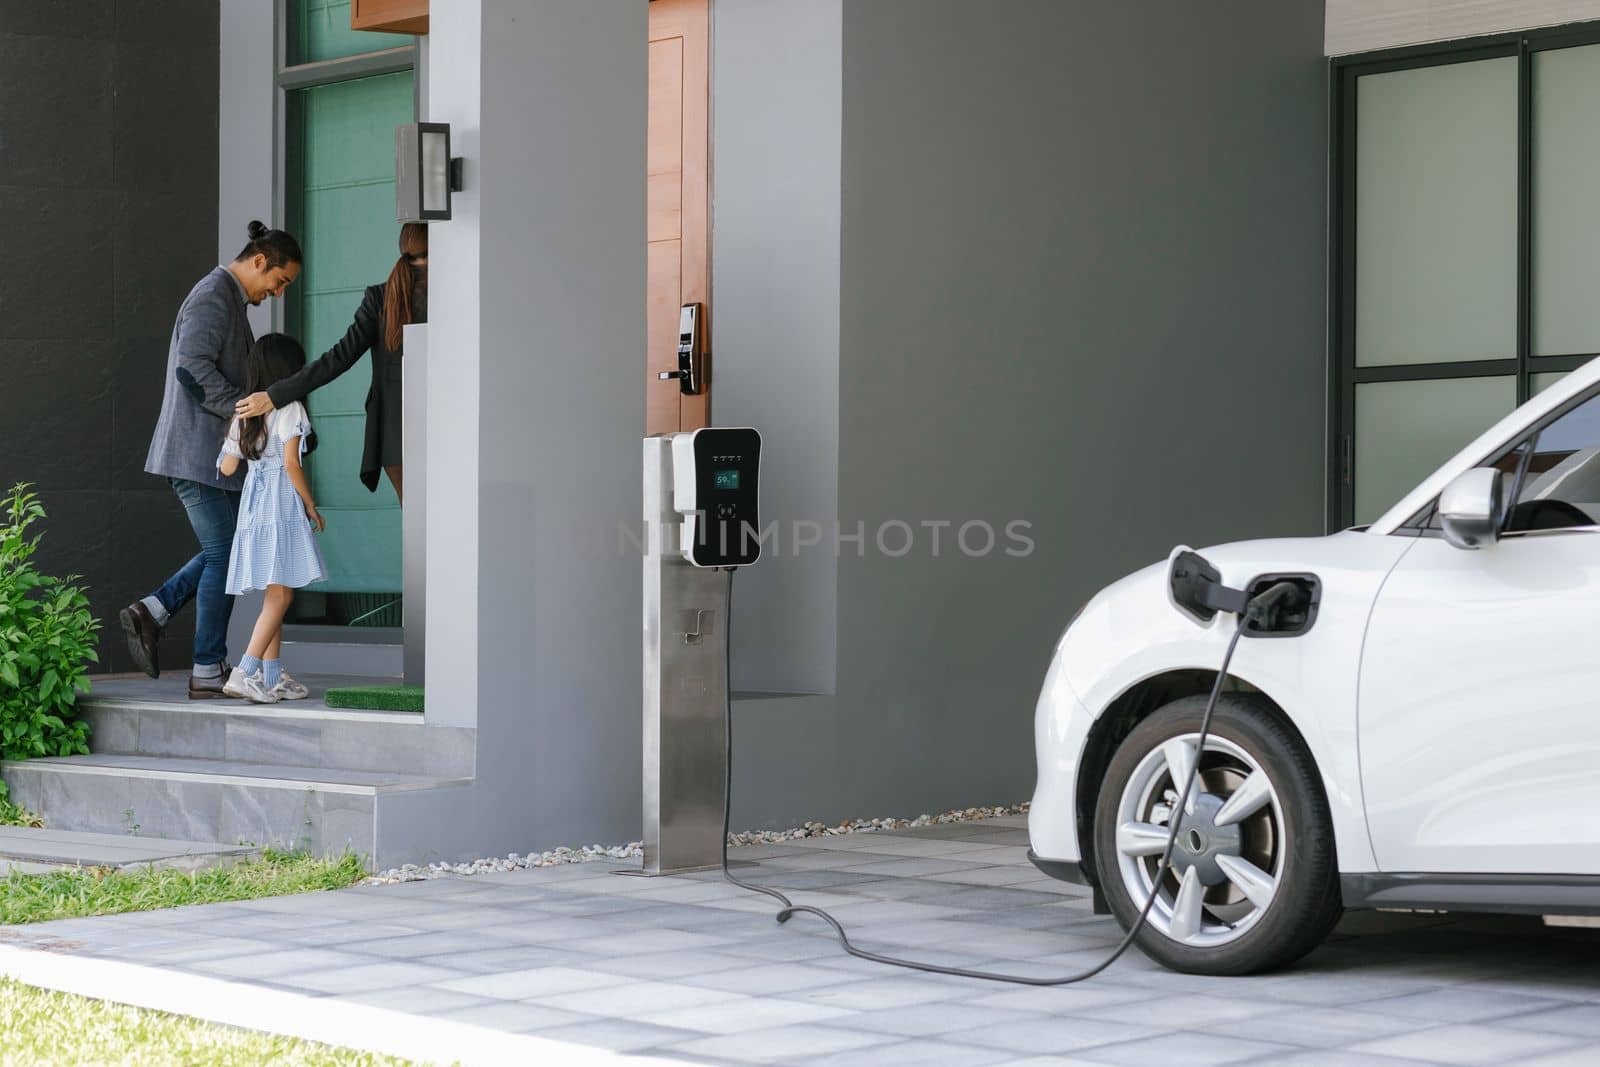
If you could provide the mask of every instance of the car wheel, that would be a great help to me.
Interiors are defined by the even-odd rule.
[[[1152,958],[1178,971],[1216,975],[1238,975],[1276,968],[1295,961],[1320,943],[1341,913],[1330,813],[1314,765],[1302,742],[1270,711],[1268,701],[1255,694],[1227,693],[1219,697],[1203,755],[1196,750],[1206,697],[1186,697],[1164,706],[1142,721],[1117,748],[1101,785],[1095,815],[1095,863],[1104,897],[1124,929],[1131,928],[1152,893],[1157,897],[1136,943]],[[1156,878],[1179,796],[1196,759],[1200,769],[1173,849],[1171,869]]]

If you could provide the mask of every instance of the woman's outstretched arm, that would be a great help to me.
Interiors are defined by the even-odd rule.
[[[270,407],[263,408],[262,412],[280,409],[293,402],[304,399],[308,394],[344,374],[375,344],[381,328],[381,289],[368,288],[352,322],[343,338],[317,359],[308,364],[297,373],[270,386],[264,393],[270,400]],[[240,402],[244,414],[257,414],[253,405],[249,410],[243,407],[262,395],[257,393]]]

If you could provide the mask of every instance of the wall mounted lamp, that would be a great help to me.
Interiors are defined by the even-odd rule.
[[[396,127],[396,222],[427,222],[451,219],[451,193],[463,189],[463,159],[450,156],[450,126],[446,123],[418,122]]]

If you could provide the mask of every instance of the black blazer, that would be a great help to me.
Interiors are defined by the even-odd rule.
[[[367,286],[353,321],[342,339],[296,374],[272,385],[267,391],[275,407],[279,408],[300,399],[344,374],[370,349],[372,356],[372,382],[366,401],[365,441],[359,476],[369,491],[376,491],[382,467],[401,464],[401,352],[389,350],[383,336],[384,285]]]

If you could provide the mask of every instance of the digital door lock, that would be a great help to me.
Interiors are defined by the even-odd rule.
[[[658,376],[661,381],[676,379],[683,395],[698,395],[702,388],[701,313],[703,305],[696,303],[684,304],[680,309],[679,338],[677,350],[677,370],[660,372]]]

